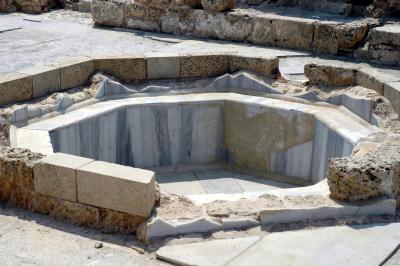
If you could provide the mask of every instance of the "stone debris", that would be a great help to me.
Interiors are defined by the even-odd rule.
[[[400,191],[400,159],[400,136],[389,136],[377,148],[366,153],[362,158],[354,157],[331,159],[329,163],[327,176],[332,198],[342,200],[361,200],[383,195],[395,198],[398,198]]]
[[[103,247],[103,243],[99,242],[100,243],[97,243],[93,246],[97,249],[99,249]]]

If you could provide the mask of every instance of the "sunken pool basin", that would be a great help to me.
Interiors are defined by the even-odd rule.
[[[324,179],[329,158],[346,156],[350,155],[356,142],[376,132],[377,128],[369,124],[346,109],[323,103],[307,103],[284,98],[271,98],[245,95],[234,93],[199,93],[196,94],[116,99],[99,102],[13,130],[12,146],[26,148],[46,154],[61,152],[113,163],[148,169],[176,169],[183,166],[192,166],[223,165],[225,169],[259,177],[273,176],[278,181],[298,185],[314,184]]]

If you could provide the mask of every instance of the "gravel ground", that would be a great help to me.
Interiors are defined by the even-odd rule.
[[[133,235],[104,234],[98,231],[73,225],[69,223],[57,221],[49,216],[31,213],[24,210],[0,206],[0,261],[2,266],[15,265],[151,265],[166,265],[165,263],[156,260],[154,256],[144,252],[144,247]]]

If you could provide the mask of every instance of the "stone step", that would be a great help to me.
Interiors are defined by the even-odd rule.
[[[356,54],[356,57],[390,65],[400,65],[400,23],[396,23],[394,24],[389,24],[374,28],[370,31],[366,45],[358,50]]]
[[[163,8],[140,4],[136,2],[112,0],[112,1],[95,0],[92,4],[92,15],[96,23],[103,25],[128,28],[140,30],[161,32],[182,35],[188,35],[203,38],[255,43],[261,45],[266,45],[331,54],[339,54],[351,52],[363,42],[371,22],[366,19],[346,19],[336,16],[316,16],[311,13],[297,13],[293,11],[286,13],[282,12],[262,11],[237,8],[230,12],[210,13],[202,10],[177,7]]]

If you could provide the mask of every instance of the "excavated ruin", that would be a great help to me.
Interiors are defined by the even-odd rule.
[[[303,80],[286,77],[281,72],[281,57],[262,53],[250,45],[239,52],[233,47],[213,51],[198,51],[193,47],[187,51],[114,56],[75,58],[22,70],[0,77],[0,199],[9,204],[110,232],[134,233],[145,242],[155,238],[183,234],[253,227],[259,225],[374,215],[395,215],[400,191],[400,161],[399,146],[400,78],[391,71],[400,61],[400,28],[397,20],[399,1],[228,1],[142,1],[93,0],[90,8],[94,22],[98,25],[231,41],[305,51],[310,59],[300,74]],[[68,5],[74,9],[80,9],[81,3],[69,3],[5,1],[0,0],[0,11],[41,12],[55,5]],[[311,58],[315,54],[331,55],[335,60]]]

